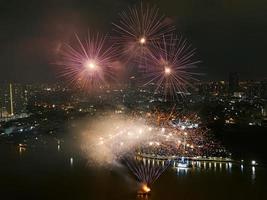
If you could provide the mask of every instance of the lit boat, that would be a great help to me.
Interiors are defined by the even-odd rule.
[[[178,162],[176,166],[178,168],[184,169],[189,168],[193,167],[192,166],[189,162],[190,161],[186,160],[183,156],[180,161],[179,159],[177,162]]]
[[[22,148],[26,148],[27,146],[27,144],[20,143],[19,142],[18,147]]]
[[[178,168],[190,168],[191,167],[189,163],[185,162],[181,163],[183,162],[179,162],[177,165]]]

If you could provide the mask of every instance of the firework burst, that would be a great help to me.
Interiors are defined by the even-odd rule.
[[[178,93],[182,94],[187,91],[187,87],[192,85],[189,81],[197,80],[192,76],[198,74],[191,71],[201,61],[194,61],[193,58],[195,54],[195,49],[191,47],[187,40],[181,37],[179,38],[175,36],[171,35],[172,36],[163,36],[161,42],[154,42],[154,49],[150,55],[148,59],[148,65],[145,77],[146,81],[144,85],[155,84],[156,86],[156,91],[160,90],[161,91],[163,90],[165,97],[169,96],[175,98]]]
[[[115,43],[121,50],[123,56],[130,60],[132,59],[136,61],[144,60],[142,58],[150,54],[150,49],[153,42],[160,40],[162,36],[168,34],[174,30],[174,26],[171,25],[170,21],[164,16],[160,14],[158,8],[154,7],[150,7],[149,5],[145,5],[141,4],[132,8],[128,8],[128,10],[123,12],[119,15],[120,19],[117,23],[113,23],[114,27],[114,31],[118,34],[114,39]]]
[[[132,155],[127,157],[124,160],[124,162],[128,168],[133,174],[136,177],[137,181],[141,183],[141,187],[139,193],[141,194],[145,194],[150,193],[152,184],[159,178],[168,167],[170,165],[170,161],[161,161],[157,160],[156,163],[153,159],[153,161],[143,159],[139,157],[134,157],[136,156]]]
[[[106,48],[106,37],[98,33],[94,34],[89,32],[85,40],[80,39],[77,34],[75,35],[76,43],[73,45],[65,44],[61,50],[60,54],[61,58],[57,65],[62,66],[60,71],[60,75],[68,80],[72,84],[78,87],[85,88],[89,87],[92,88],[96,88],[104,84],[113,77],[112,67],[112,63],[114,60],[116,54],[114,48],[111,46]]]
[[[204,128],[193,128],[194,122],[185,121],[177,118],[174,113],[165,115],[160,113],[151,114],[149,116],[142,115],[138,116],[132,115],[125,115],[121,116],[115,115],[96,117],[92,123],[87,124],[82,134],[82,147],[87,156],[90,158],[90,163],[105,165],[115,164],[129,153],[144,156],[168,159],[181,156],[207,156],[217,154],[217,146],[220,151],[221,147],[213,141],[213,139],[208,137],[208,130]],[[158,121],[159,117],[163,120]]]

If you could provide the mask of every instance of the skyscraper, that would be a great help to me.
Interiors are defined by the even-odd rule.
[[[2,84],[0,88],[0,117],[2,118],[11,116],[14,112],[13,107],[13,99],[12,101],[10,100],[14,98],[13,97],[12,86],[11,84]]]
[[[10,108],[10,115],[13,116],[14,114],[13,99],[13,87],[11,83],[9,85],[9,94]]]
[[[8,83],[10,84],[5,83],[0,85],[0,117],[3,118],[10,117],[16,114],[20,114],[24,112],[26,112],[26,108],[28,103],[28,92],[27,87],[19,84],[14,84]]]
[[[230,72],[229,75],[229,93],[233,93],[238,91],[239,89],[239,76],[237,72]]]
[[[267,79],[265,79],[261,81],[260,88],[261,97],[265,99],[267,99]]]

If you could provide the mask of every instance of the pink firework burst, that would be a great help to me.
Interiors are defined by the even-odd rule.
[[[83,40],[80,39],[76,33],[75,35],[76,43],[72,45],[66,44],[63,46],[60,52],[61,58],[56,64],[63,67],[60,70],[60,75],[67,79],[71,84],[77,87],[82,88],[96,88],[101,86],[107,83],[107,80],[109,80],[113,77],[112,64],[114,60],[116,54],[114,48],[111,46],[106,47],[106,37],[98,33],[94,34],[88,32],[87,38]]]
[[[117,23],[113,23],[114,27],[114,31],[116,32],[117,36],[113,37],[115,42],[115,45],[119,47],[123,57],[127,57],[127,61],[132,60],[140,62],[144,60],[143,58],[150,54],[150,49],[153,42],[160,40],[162,36],[170,33],[175,30],[174,26],[172,24],[169,19],[159,13],[159,9],[155,6],[151,7],[148,4],[144,6],[141,2],[139,6],[135,6],[119,14],[120,19]]]
[[[165,97],[169,97],[176,98],[178,94],[182,94],[187,91],[187,87],[192,85],[191,81],[197,80],[193,76],[199,73],[192,72],[192,69],[201,61],[194,61],[195,49],[191,47],[187,40],[181,37],[179,38],[176,36],[171,36],[167,37],[163,36],[161,42],[154,42],[154,49],[150,55],[148,59],[148,63],[147,70],[145,76],[146,81],[145,85],[154,84],[156,85],[156,91],[164,91]]]

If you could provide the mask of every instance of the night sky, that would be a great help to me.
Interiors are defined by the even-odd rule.
[[[1,43],[0,48],[0,82],[7,81],[36,83],[34,82],[54,82],[57,80],[56,75],[56,67],[53,63],[60,47],[63,42],[67,42],[72,39],[74,33],[81,33],[88,30],[88,28],[106,32],[111,31],[111,22],[117,19],[117,14],[124,9],[140,1],[130,0],[25,0],[7,0],[9,1],[2,0],[0,3],[0,39]],[[162,13],[171,18],[176,24],[178,33],[182,34],[190,40],[194,47],[196,47],[198,56],[202,61],[198,71],[207,74],[198,78],[201,80],[217,80],[222,79],[227,80],[229,71],[235,71],[240,73],[241,79],[259,79],[267,77],[267,0],[262,0],[150,0],[152,5],[156,4]]]

